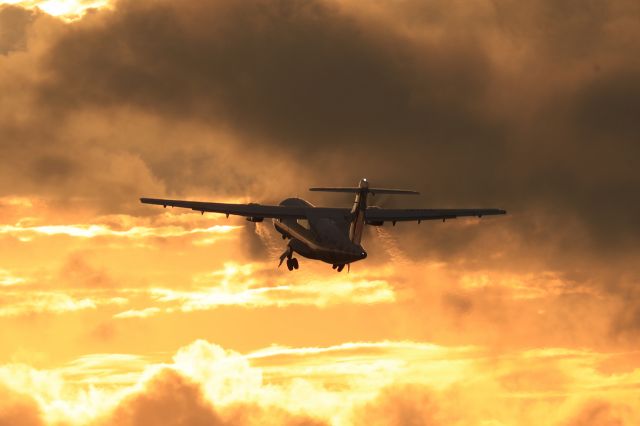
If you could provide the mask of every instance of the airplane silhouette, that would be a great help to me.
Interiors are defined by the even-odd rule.
[[[367,254],[361,244],[362,233],[365,225],[382,226],[385,222],[412,221],[420,222],[424,220],[449,219],[466,216],[505,215],[506,210],[494,209],[389,209],[366,205],[368,195],[385,194],[420,194],[415,191],[391,189],[370,188],[367,179],[362,179],[357,187],[322,187],[310,188],[311,191],[354,193],[355,199],[352,208],[339,208],[317,207],[300,198],[287,198],[278,205],[263,205],[255,203],[239,204],[204,202],[148,198],[139,198],[142,203],[185,208],[203,212],[212,212],[243,216],[250,222],[261,222],[266,218],[271,218],[277,231],[281,234],[283,239],[289,239],[286,249],[280,257],[279,267],[286,258],[289,271],[300,268],[298,261],[293,255],[297,253],[306,258],[319,260],[328,263],[339,272],[352,263],[366,258]]]

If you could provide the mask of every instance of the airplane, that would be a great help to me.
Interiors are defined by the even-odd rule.
[[[317,207],[302,198],[287,198],[278,205],[264,205],[255,203],[237,204],[146,198],[140,198],[141,203],[192,209],[201,213],[210,212],[242,216],[251,222],[261,222],[266,218],[271,218],[276,229],[288,243],[280,258],[279,268],[285,259],[289,271],[299,269],[299,263],[294,253],[310,259],[319,260],[332,265],[333,269],[341,272],[345,266],[350,270],[350,264],[366,258],[368,254],[360,243],[365,225],[380,226],[389,221],[395,226],[396,222],[403,221],[444,220],[467,216],[476,217],[507,214],[505,210],[495,209],[390,209],[367,205],[368,195],[387,194],[419,195],[417,191],[392,189],[371,188],[366,178],[360,180],[358,187],[319,187],[309,188],[310,191],[316,191],[340,193],[355,193],[355,199],[352,208]]]

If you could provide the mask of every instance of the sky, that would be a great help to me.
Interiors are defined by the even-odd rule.
[[[91,0],[0,0],[0,425],[143,425],[640,425],[640,144],[640,4],[635,0],[271,0]],[[285,245],[270,223],[142,205],[139,196],[273,204],[294,195],[321,206],[349,206],[352,200],[341,195],[306,192],[310,186],[352,186],[365,176],[373,186],[415,189],[420,197],[377,197],[371,201],[381,207],[502,208],[508,216],[368,228],[362,241],[370,256],[340,274],[324,264],[301,258],[298,272],[276,267]]]

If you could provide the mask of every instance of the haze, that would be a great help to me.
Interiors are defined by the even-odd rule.
[[[0,424],[21,425],[311,425],[631,425],[640,424],[640,205],[638,168],[640,119],[640,4],[635,0],[314,1],[263,1],[130,0],[114,1],[0,1]],[[509,211],[505,217],[387,225],[364,233],[369,258],[340,273],[312,261],[292,273],[276,267],[283,243],[270,224],[140,205],[139,196],[210,201],[275,203],[294,195],[322,206],[350,207],[351,197],[307,192],[308,186],[350,186],[364,176],[381,187],[416,189],[423,195],[410,200],[380,196],[371,201],[385,207],[440,207],[495,206]]]

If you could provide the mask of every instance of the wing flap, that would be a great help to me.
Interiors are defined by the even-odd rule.
[[[180,200],[159,199],[151,198],[141,198],[140,201],[145,204],[149,204],[185,208],[201,212],[211,212],[257,218],[280,218],[303,219],[307,217],[310,210],[313,210],[313,214],[330,216],[350,214],[348,209],[299,206],[265,205],[251,203],[247,204],[217,203]]]
[[[427,220],[450,219],[461,217],[480,217],[490,215],[501,215],[506,214],[506,210],[494,209],[390,209],[368,208],[365,213],[365,218],[367,222],[371,222],[378,223],[388,221],[394,222],[401,221],[418,221]]]

